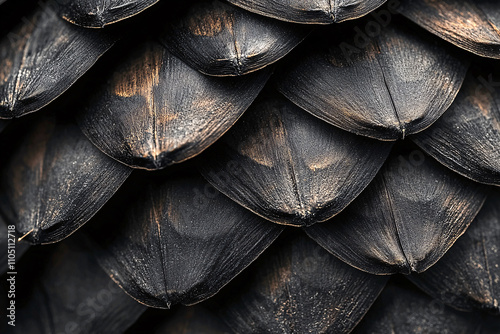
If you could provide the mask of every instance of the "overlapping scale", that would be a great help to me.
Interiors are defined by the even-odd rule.
[[[385,0],[290,0],[229,0],[228,1],[249,11],[281,20],[306,24],[328,24],[336,22],[341,22],[357,18],[367,14],[387,1]]]
[[[116,41],[117,37],[110,32],[89,30],[73,26],[58,17],[49,5],[39,5],[11,31],[3,36],[0,41],[0,118],[12,118],[21,116],[38,110],[45,106],[64,92],[92,66]]]
[[[468,313],[460,312],[442,304],[413,287],[402,284],[389,284],[384,290],[371,309],[365,317],[352,333],[355,334],[380,334],[403,333],[412,334],[435,333],[445,334],[494,333],[488,331],[488,324],[482,322],[481,316],[476,313]]]
[[[265,70],[243,77],[233,78],[219,78],[206,76],[193,69],[174,56],[157,42],[148,41],[136,44],[133,51],[104,73],[100,88],[88,102],[78,116],[79,125],[88,138],[105,153],[128,166],[152,170],[162,168],[188,159],[200,153],[215,141],[232,126],[257,96],[269,77],[271,71]]]
[[[294,103],[325,121],[350,132],[382,140],[395,140],[424,130],[439,118],[451,104],[459,90],[466,73],[468,62],[464,57],[421,29],[397,18],[389,16],[382,25],[374,21],[365,20],[355,25],[346,26],[341,30],[331,30],[321,36],[306,55],[296,60],[287,68],[278,83],[278,89]],[[328,42],[327,47],[323,46],[326,39]]]
[[[376,9],[386,0],[244,0],[176,1],[113,28],[96,29],[140,13],[158,0],[83,0],[42,2],[12,30],[11,23],[23,9],[22,2],[0,2],[0,118],[15,118],[45,107],[72,86],[117,40],[116,32],[132,32],[65,100],[78,106],[78,126],[51,113],[30,118],[14,121],[2,135],[5,157],[0,164],[0,248],[7,249],[5,223],[17,225],[18,236],[33,244],[58,242],[83,225],[107,202],[135,168],[167,171],[152,173],[136,171],[135,185],[115,197],[108,213],[89,226],[86,248],[78,237],[64,241],[34,278],[20,276],[16,332],[35,333],[73,332],[240,333],[499,333],[499,197],[497,189],[477,215],[489,192],[500,183],[498,63],[465,53],[430,33],[481,56],[500,59],[500,6],[494,0],[389,0],[387,6]],[[304,47],[282,61],[272,83],[290,100],[280,97],[272,85],[254,102],[271,75],[272,67],[302,41],[312,27],[293,23],[326,24],[354,19],[372,12],[365,19],[317,29]],[[176,304],[192,305],[210,297],[256,261],[218,297],[206,304],[169,310],[152,324],[147,316],[128,329],[148,307],[168,308]],[[396,278],[371,307],[392,273],[413,274],[408,277],[431,297]],[[28,248],[21,243],[16,251],[20,272],[37,261],[22,253]],[[387,159],[394,140],[410,136],[427,154],[405,142]],[[26,133],[19,143],[9,143],[18,124]],[[471,58],[474,63],[459,94]],[[190,163],[173,166],[203,153]],[[399,10],[414,23],[394,14]],[[204,177],[190,170],[197,165]],[[0,119],[0,132],[9,121]],[[305,231],[280,225],[302,226]]]
[[[74,332],[89,333],[103,333],[118,334],[122,333],[139,318],[146,308],[125,294],[105,273],[79,239],[71,239],[63,242],[54,249],[52,254],[47,260],[45,268],[33,286],[21,286],[17,289],[33,289],[29,299],[17,304],[15,327],[9,326],[3,333],[16,333],[45,334]]]
[[[110,158],[93,146],[81,132],[75,124],[57,117],[53,114],[45,114],[36,118],[33,125],[19,143],[16,150],[6,161],[1,177],[0,195],[2,199],[0,203],[1,212],[6,218],[7,224],[15,224],[18,236],[33,244],[42,244],[60,241],[72,233],[91,218],[107,201],[128,177],[132,170]]]
[[[334,127],[310,115],[285,99],[276,97],[260,101],[252,106],[243,117],[201,160],[200,167],[203,174],[216,188],[245,207],[270,220],[284,225],[307,226],[329,219],[349,204],[371,181],[389,154],[392,144],[358,136]]]
[[[210,1],[198,1],[190,7],[189,11],[173,21],[167,23],[167,27],[160,40],[175,54],[192,67],[205,74],[219,76],[232,76],[246,74],[260,69],[279,60],[289,52],[305,37],[309,30],[297,25],[278,21],[248,12],[244,10],[217,0]]]
[[[394,152],[375,179],[359,197],[343,212],[332,220],[306,229],[307,234],[333,254],[356,268],[375,274],[386,274],[423,272],[437,262],[465,231],[481,208],[488,194],[488,188],[461,176],[451,171],[420,151],[408,151]]]
[[[160,0],[72,0],[60,0],[54,3],[56,9],[61,17],[70,22],[79,26],[90,28],[101,28],[107,25],[126,19],[139,13],[150,7]]]
[[[478,182],[496,185],[500,185],[500,93],[498,89],[500,77],[500,65],[495,62],[487,62],[480,66],[476,66],[469,71],[465,83],[456,99],[444,115],[428,130],[416,135],[412,139],[424,150],[446,166],[457,172]]]
[[[403,0],[397,10],[401,13],[424,28],[447,41],[475,54],[485,57],[500,59],[500,2],[493,0]]]
[[[317,245],[302,233],[295,236],[290,236],[275,244],[254,264],[241,285],[236,286],[234,293],[225,300],[219,308],[221,317],[235,333],[349,333],[369,309],[387,282],[388,277],[371,275],[360,271],[342,262]]]
[[[500,194],[497,189],[488,199],[483,208],[463,236],[459,238],[453,247],[444,255],[442,259],[424,273],[410,276],[410,278],[415,284],[435,298],[454,308],[470,311],[476,309],[488,311],[495,314],[500,314]]]
[[[166,179],[157,177],[144,184],[138,198],[124,216],[124,221],[116,227],[116,232],[111,236],[103,235],[98,231],[92,235],[96,243],[96,254],[101,265],[112,279],[120,285],[128,294],[149,307],[167,308],[178,303],[189,305],[199,302],[215,294],[227,283],[260,255],[280,234],[283,227],[264,220],[238,205],[216,190],[199,175],[173,175]]]

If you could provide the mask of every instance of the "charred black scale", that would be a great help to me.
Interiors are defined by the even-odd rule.
[[[500,177],[500,3],[494,0],[309,0],[305,1],[215,0],[206,1],[108,0],[58,0],[36,3],[25,0],[0,0],[0,219],[1,273],[17,270],[16,328],[2,321],[1,333],[57,333],[77,330],[88,333],[500,333],[500,213],[498,209]],[[17,237],[16,264],[8,263],[7,243]],[[13,298],[1,289],[2,320]]]

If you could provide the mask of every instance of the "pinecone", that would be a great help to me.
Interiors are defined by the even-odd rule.
[[[500,333],[500,3],[496,0],[163,0],[0,0],[0,127],[1,135],[0,214],[2,333],[382,333]]]

